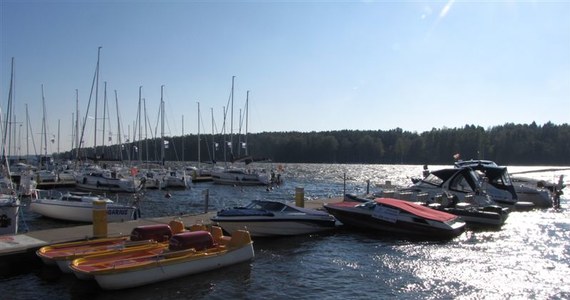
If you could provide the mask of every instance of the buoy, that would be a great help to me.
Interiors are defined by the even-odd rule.
[[[165,195],[166,198],[171,198],[171,195],[168,191]]]

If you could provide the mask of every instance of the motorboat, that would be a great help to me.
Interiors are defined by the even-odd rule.
[[[104,170],[100,170],[96,171],[87,172],[77,177],[76,178],[76,187],[83,190],[107,192],[117,192],[134,193],[139,191],[142,187],[140,180],[135,178],[134,176],[126,177],[116,171]]]
[[[168,248],[158,254],[144,250],[130,251],[123,253],[96,255],[88,256],[74,260],[71,264],[71,268],[77,277],[91,277],[95,279],[100,287],[107,290],[113,290],[131,288],[216,269],[239,263],[248,261],[254,258],[254,247],[248,231],[240,230],[229,236],[224,236],[221,228],[217,226],[211,226],[202,230],[191,230],[176,234],[170,238]]]
[[[518,203],[518,198],[509,191],[497,188],[483,180],[481,180],[478,174],[471,167],[462,167],[458,168],[446,168],[433,171],[426,177],[417,181],[409,187],[398,189],[397,192],[401,194],[409,193],[412,195],[418,195],[427,194],[428,202],[433,202],[436,196],[443,194],[450,194],[456,196],[459,202],[463,201],[467,195],[473,196],[476,203],[480,206],[484,206],[496,204],[505,207],[513,209],[515,208],[520,209],[528,206],[532,207],[532,203]],[[408,201],[413,199],[404,199]]]
[[[335,218],[331,215],[323,211],[298,207],[291,204],[277,201],[263,200],[254,200],[244,207],[237,207],[221,210],[211,220],[219,225],[227,232],[232,233],[245,228],[249,231],[252,237],[284,236],[308,234],[329,230],[335,228]]]
[[[427,206],[433,209],[444,211],[460,217],[466,223],[468,227],[480,229],[483,228],[499,228],[503,226],[509,215],[509,209],[498,205],[483,203],[475,203],[473,195],[467,195],[462,202],[458,202],[456,196],[449,194],[441,194],[436,196],[434,200],[428,200],[426,196],[411,197],[416,200],[416,204]],[[351,194],[346,194],[344,197],[345,201],[354,201],[362,203],[375,200],[373,198]],[[400,194],[396,193],[392,195],[397,199]]]
[[[62,243],[42,247],[36,251],[36,255],[47,265],[57,265],[62,272],[71,274],[70,263],[75,259],[91,255],[97,255],[116,253],[120,253],[128,251],[143,250],[154,253],[159,253],[168,247],[168,241],[173,234],[172,228],[167,224],[154,224],[152,225],[144,225],[136,227],[132,230],[130,236],[102,238]]]
[[[461,234],[465,229],[465,222],[458,217],[452,214],[443,211],[437,210],[408,201],[390,198],[376,198],[375,200],[366,202],[350,201],[346,201],[335,203],[328,203],[324,205],[325,209],[343,224],[348,227],[352,227],[364,230],[380,231],[385,233],[394,234],[400,234],[431,239],[451,239]]]
[[[121,222],[131,220],[136,218],[139,208],[135,205],[129,205],[116,203],[108,198],[84,192],[67,192],[63,193],[56,190],[36,190],[30,202],[30,210],[45,217],[68,221],[92,223],[93,219],[93,203],[96,201],[105,203],[107,222]]]
[[[506,167],[500,167],[495,162],[488,160],[468,160],[455,162],[455,167],[469,167],[477,171],[482,173],[483,177],[488,179],[489,187],[488,191],[493,196],[498,197],[501,191],[508,190],[511,195],[514,191],[520,207],[522,203],[532,203],[537,208],[548,208],[553,206],[553,195],[560,192],[564,188],[563,175],[560,176],[558,183],[553,183],[542,180],[538,180],[518,175],[509,174]],[[510,194],[502,192],[504,197],[508,197]]]

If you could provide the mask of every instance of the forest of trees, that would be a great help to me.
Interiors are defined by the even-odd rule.
[[[486,129],[479,126],[467,125],[462,128],[451,128],[434,129],[421,133],[405,131],[399,128],[387,131],[377,130],[349,130],[318,132],[266,132],[244,135],[233,135],[233,145],[237,145],[247,140],[247,153],[255,158],[267,158],[275,162],[292,163],[348,163],[377,164],[449,164],[453,159],[454,154],[459,153],[462,159],[490,159],[502,165],[570,165],[570,128],[568,124],[556,125],[549,122],[543,125],[533,124],[507,124]],[[97,157],[105,160],[114,159],[144,161],[148,160],[159,161],[161,156],[160,139],[137,142],[122,146],[97,147]],[[169,146],[165,151],[164,161],[198,161],[198,135],[192,135],[166,138]],[[224,140],[229,142],[230,136],[214,135],[200,135],[200,158],[204,162],[224,160]],[[226,160],[231,161],[233,157],[246,155],[245,149],[237,150],[235,146],[232,157],[229,147],[225,149]],[[92,158],[95,154],[94,148],[80,150],[81,155]],[[66,158],[75,158],[76,150],[65,154]],[[214,143],[218,144],[217,150],[213,153]]]

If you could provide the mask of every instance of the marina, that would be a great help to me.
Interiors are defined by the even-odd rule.
[[[8,299],[27,299],[38,296],[60,299],[91,298],[126,298],[149,299],[176,297],[205,299],[232,298],[262,299],[267,298],[375,298],[381,293],[402,298],[517,298],[564,298],[569,296],[567,288],[568,254],[564,249],[570,240],[570,228],[567,197],[562,194],[561,209],[540,209],[511,213],[503,226],[494,230],[467,230],[459,236],[448,241],[435,241],[382,234],[371,231],[350,230],[341,226],[335,230],[314,234],[273,238],[254,238],[255,259],[216,271],[186,276],[137,288],[106,292],[93,281],[78,280],[71,274],[64,274],[56,267],[43,265],[37,258],[25,261],[9,269],[3,268],[0,287],[7,292]],[[175,218],[180,219],[186,227],[196,223],[209,223],[218,210],[225,208],[246,205],[251,198],[295,202],[296,188],[304,187],[305,208],[321,208],[324,203],[341,201],[343,193],[363,194],[388,180],[394,185],[405,185],[422,170],[420,165],[339,165],[287,164],[284,184],[269,190],[264,187],[236,187],[206,183],[194,184],[187,190],[170,191],[171,197],[165,198],[165,191],[157,190],[147,191],[141,203],[141,218],[129,222],[109,223],[108,236],[128,234],[136,225],[166,223]],[[24,205],[22,227],[30,230],[18,236],[30,244],[29,249],[37,249],[42,245],[93,236],[93,225],[61,222],[34,215]],[[561,173],[532,173],[535,178],[550,179]],[[122,201],[132,196],[119,194],[110,198]],[[208,209],[204,215],[206,190],[209,196]],[[10,260],[14,262],[21,261],[14,250]]]

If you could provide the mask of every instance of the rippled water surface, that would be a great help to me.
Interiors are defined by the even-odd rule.
[[[37,264],[26,266],[16,272],[0,278],[1,299],[292,299],[376,299],[392,297],[407,299],[504,299],[508,298],[529,299],[570,299],[570,214],[568,208],[568,195],[563,195],[561,210],[549,209],[511,213],[505,225],[498,231],[469,231],[450,241],[442,242],[412,240],[367,232],[355,232],[344,229],[317,235],[255,240],[256,257],[253,261],[210,272],[128,290],[110,292],[101,290],[95,282],[79,281],[71,275],[63,275],[56,269]],[[343,192],[358,193],[365,192],[370,179],[370,190],[389,179],[394,184],[407,185],[412,177],[420,176],[422,166],[390,165],[337,165],[285,164],[284,183],[281,187],[268,191],[263,187],[240,187],[217,186],[210,183],[196,184],[189,190],[172,192],[172,198],[164,198],[164,191],[147,191],[142,203],[142,217],[151,217],[203,212],[204,208],[203,190],[208,189],[210,196],[210,210],[244,204],[250,200],[263,198],[293,201],[296,187],[304,187],[306,200],[341,196]],[[70,225],[40,217],[25,210],[25,223],[31,230]],[[570,171],[528,173],[529,177],[552,180],[563,174],[570,178]],[[508,167],[511,172],[545,169],[538,167]],[[120,195],[118,200],[126,201],[130,196]],[[434,170],[442,166],[429,166]]]

